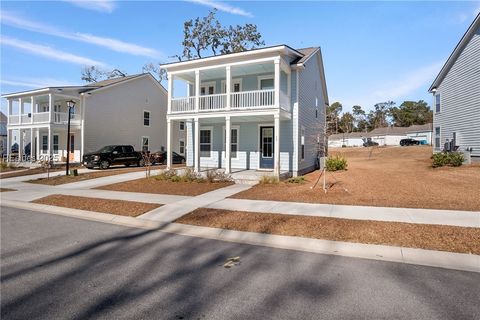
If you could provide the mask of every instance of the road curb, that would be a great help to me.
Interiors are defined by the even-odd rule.
[[[163,232],[218,240],[239,243],[315,253],[376,260],[395,262],[475,272],[480,272],[480,255],[467,254],[380,245],[365,244],[286,236],[257,233],[196,226],[162,222],[116,215],[45,205],[8,200],[2,200],[1,205],[5,206],[37,211],[88,220],[144,229],[157,229]]]

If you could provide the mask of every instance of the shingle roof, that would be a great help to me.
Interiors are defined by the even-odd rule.
[[[387,127],[377,128],[369,132],[370,136],[385,135],[405,135],[408,130],[409,127],[389,127],[391,126]]]
[[[329,140],[341,139],[346,138],[362,138],[369,137],[369,133],[361,132],[352,132],[350,133],[343,133],[333,134],[328,137]]]
[[[2,112],[0,110],[0,122],[7,122],[8,120],[7,121],[7,116]]]
[[[433,125],[432,127],[432,123],[426,123],[428,124],[418,125],[413,125],[407,128],[408,130],[405,132],[417,132],[432,131]]]
[[[91,87],[95,86],[98,87],[102,87],[110,85],[124,81],[137,77],[144,75],[144,73],[140,73],[142,74],[129,75],[129,76],[113,78],[91,83],[84,85],[87,87]]]
[[[315,52],[320,48],[318,47],[307,47],[309,48],[294,49],[297,51],[304,55],[304,56],[297,60],[291,63],[294,64],[300,64],[304,62]]]

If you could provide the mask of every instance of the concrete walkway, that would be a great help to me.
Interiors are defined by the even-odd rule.
[[[207,206],[213,203],[235,194],[251,188],[251,185],[236,184],[231,186],[226,187],[209,192],[174,203],[166,205],[139,216],[140,219],[144,219],[165,222],[171,222],[192,211],[198,208]]]
[[[236,199],[225,199],[212,203],[206,207],[218,209],[253,212],[287,214],[351,219],[363,220],[389,221],[422,224],[431,224],[446,225],[468,227],[480,227],[480,212],[424,209],[400,208],[384,207],[358,206],[342,205],[320,204],[289,202],[271,201]]]

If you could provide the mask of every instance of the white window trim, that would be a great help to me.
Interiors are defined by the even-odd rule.
[[[148,139],[148,143],[147,146],[148,146],[147,150],[150,151],[150,136],[142,136],[141,138],[141,142],[140,144],[142,153],[143,151],[143,146],[144,148],[143,139],[146,138]]]
[[[438,92],[436,92],[434,96],[434,113],[436,114],[441,113],[442,109],[442,94],[441,94]],[[440,110],[436,111],[436,97],[438,96],[440,97],[439,102],[439,109]]]
[[[437,150],[442,150],[442,141],[441,136],[442,131],[441,126],[436,126],[435,126],[432,133],[433,135],[434,145],[434,149]],[[439,132],[438,136],[439,140],[439,144],[437,147],[436,140],[437,137],[436,130],[437,127],[439,128]]]
[[[143,126],[146,127],[150,127],[151,125],[151,112],[148,110],[143,110],[142,116]],[[149,124],[147,125],[145,125],[145,112],[148,112],[149,114]]]
[[[201,82],[200,85],[200,96],[202,96],[201,93],[201,89],[204,88],[205,88],[205,95],[209,95],[208,92],[208,87],[213,86],[214,90],[213,94],[217,94],[216,81],[210,81],[208,82]]]
[[[209,126],[205,127],[201,126],[199,129],[199,138],[198,136],[199,142],[199,159],[214,160],[213,151],[213,127]],[[201,156],[201,152],[200,131],[208,131],[206,130],[210,131],[210,140],[211,138],[210,145],[210,156],[208,157]]]
[[[40,145],[41,143],[40,149],[40,153],[43,154],[48,154],[48,135],[46,134],[42,134],[41,136],[41,140]],[[43,140],[45,136],[47,139],[47,143],[46,145],[47,147],[45,151],[43,149],[43,145],[44,147]]]
[[[238,125],[231,125],[231,130],[233,129],[237,130],[237,153],[236,151],[237,155],[236,157],[231,157],[231,160],[239,160],[239,155],[240,149],[239,151],[240,133],[240,126]],[[222,142],[224,154],[223,159],[226,159],[226,128],[227,127],[223,126],[223,138]]]
[[[240,86],[240,92],[242,92],[243,88],[243,79],[241,78],[232,78],[231,85],[231,93],[233,93],[234,86],[235,84],[239,84]],[[221,93],[226,93],[226,80],[221,80]],[[225,87],[225,91],[224,89]]]
[[[185,127],[186,125],[185,121],[179,121],[179,131],[183,131],[181,132],[185,131]],[[183,130],[181,124],[181,123],[183,123]]]
[[[260,165],[261,163],[262,152],[260,151],[261,149],[260,134],[261,136],[261,127],[270,127],[270,126],[274,128],[274,138],[275,136],[275,128],[274,123],[259,123],[257,126],[257,152],[258,156],[257,168],[260,168],[258,169],[263,170]],[[273,146],[274,149],[279,146],[276,146],[275,139],[273,139],[274,147]],[[275,152],[273,152],[272,156],[273,158],[275,153]],[[266,169],[269,170],[271,169]]]
[[[261,87],[261,82],[262,80],[266,80],[270,79],[273,80],[274,84],[274,89],[275,87],[275,81],[274,74],[271,75],[259,76],[258,75],[257,80],[258,90],[262,90]]]
[[[300,139],[300,160],[301,162],[305,161],[306,147],[305,141],[306,131],[304,126],[301,126]],[[303,147],[303,155],[302,152],[302,145]],[[302,137],[303,139],[303,144],[302,141]]]
[[[185,155],[186,146],[185,144],[185,140],[184,138],[180,138],[179,141],[179,154],[181,155]],[[181,146],[180,142],[183,142],[183,151],[185,152],[181,152]]]

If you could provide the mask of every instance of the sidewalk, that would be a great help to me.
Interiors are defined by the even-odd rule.
[[[284,214],[326,217],[362,220],[368,220],[425,224],[434,224],[467,227],[480,227],[480,212],[445,210],[403,208],[362,206],[340,205],[322,204],[291,202],[272,201],[237,199],[222,199],[224,200],[209,204],[207,208],[242,211],[252,212]]]

